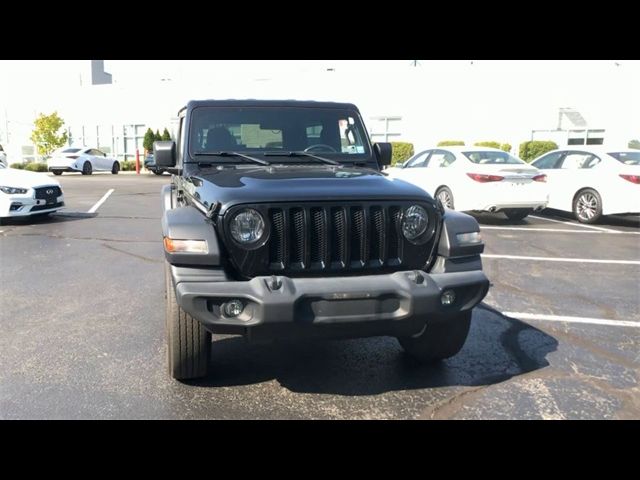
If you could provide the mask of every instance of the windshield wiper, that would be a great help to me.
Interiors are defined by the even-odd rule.
[[[220,151],[216,152],[197,152],[192,155],[197,156],[211,156],[234,157],[238,157],[263,165],[270,165],[270,162],[257,158],[242,154],[237,152],[231,151]]]
[[[283,152],[279,153],[274,152],[270,152],[263,154],[266,156],[279,156],[296,157],[301,156],[308,157],[319,160],[325,163],[333,165],[341,165],[339,162],[329,159],[312,154],[308,152],[300,151],[291,151],[287,152]]]

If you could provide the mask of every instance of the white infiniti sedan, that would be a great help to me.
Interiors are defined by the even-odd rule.
[[[120,165],[117,159],[108,156],[103,152],[97,149],[91,148],[67,147],[55,151],[52,157],[47,160],[47,164],[48,170],[56,175],[60,175],[64,172],[80,172],[84,175],[90,175],[95,171],[109,171],[113,174],[117,174],[120,169]]]
[[[490,147],[437,147],[420,152],[405,162],[402,166],[385,170],[392,177],[404,180],[422,188],[434,197],[440,199],[444,207],[462,211],[472,211],[503,212],[510,220],[521,220],[534,211],[546,207],[548,200],[548,187],[544,173],[507,152]]]
[[[547,175],[550,189],[549,208],[572,212],[577,220],[582,223],[596,223],[602,215],[617,214],[640,214],[640,150],[618,149],[607,148],[600,146],[575,146],[551,151],[536,159],[531,163]]]
[[[63,192],[59,182],[45,174],[9,168],[0,163],[0,222],[5,218],[34,215],[45,215],[56,211],[64,206]]]

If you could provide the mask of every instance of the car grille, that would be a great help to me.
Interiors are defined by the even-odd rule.
[[[424,268],[432,257],[435,238],[439,232],[434,228],[433,236],[425,245],[414,245],[406,241],[398,229],[403,209],[417,202],[398,203],[372,202],[364,204],[265,205],[246,205],[260,211],[270,227],[269,239],[265,245],[256,250],[248,251],[239,247],[228,237],[227,244],[233,262],[243,275],[252,276],[278,273],[294,276],[321,274],[347,275],[351,273],[380,273],[399,270]],[[439,226],[440,215],[432,205],[420,203],[428,210],[431,226]],[[225,215],[229,222],[233,216],[233,210]]]
[[[56,186],[51,186],[47,187],[43,187],[35,188],[35,199],[41,199],[46,200],[47,203],[55,203],[58,197],[62,195],[61,189]]]

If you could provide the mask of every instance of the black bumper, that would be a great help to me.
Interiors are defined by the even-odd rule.
[[[356,336],[409,334],[420,331],[429,318],[445,316],[472,309],[483,299],[489,289],[489,281],[482,271],[430,274],[420,271],[407,271],[384,275],[315,278],[257,277],[249,281],[226,281],[218,273],[207,279],[206,273],[190,277],[179,274],[181,269],[172,266],[177,301],[182,308],[213,332],[227,333],[264,334],[268,337],[285,336],[290,332],[309,331],[314,336]],[[230,318],[223,313],[223,305],[231,299],[241,299],[245,308],[239,316]],[[456,301],[451,305],[442,305],[441,297],[444,290],[454,290]]]

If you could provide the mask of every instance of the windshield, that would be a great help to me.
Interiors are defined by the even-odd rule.
[[[523,164],[525,162],[513,156],[506,152],[494,151],[468,151],[463,153],[468,159],[474,163],[479,164]]]
[[[347,110],[330,108],[272,107],[198,107],[192,111],[189,151],[192,156],[220,152],[240,152],[253,155],[270,153],[274,154],[281,153],[285,156],[292,152],[306,152],[339,160],[362,159],[370,154],[367,137],[357,112]],[[289,158],[299,162],[313,161],[303,156]],[[233,161],[233,158],[225,158],[224,161]]]
[[[609,155],[621,162],[628,165],[640,165],[640,151],[635,152],[610,152]]]

